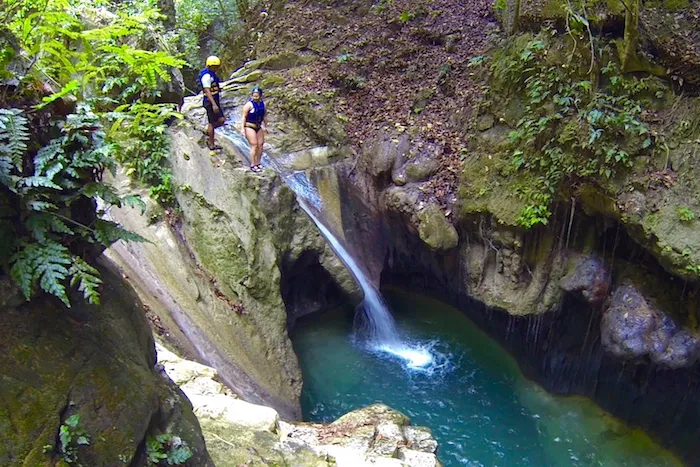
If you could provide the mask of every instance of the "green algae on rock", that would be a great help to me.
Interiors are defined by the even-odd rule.
[[[211,466],[199,426],[186,399],[180,390],[155,370],[155,349],[150,329],[137,296],[111,266],[102,266],[101,271],[103,279],[102,306],[89,306],[76,299],[73,308],[69,313],[56,301],[44,296],[29,303],[3,307],[0,314],[0,327],[4,336],[0,346],[0,465],[50,465],[51,452],[45,453],[44,445],[55,446],[60,426],[70,415],[80,414],[80,426],[90,437],[90,444],[78,448],[78,459],[84,465],[120,465],[123,459],[136,462],[143,454],[143,445],[146,435],[167,432],[180,437],[192,450],[197,465]]]

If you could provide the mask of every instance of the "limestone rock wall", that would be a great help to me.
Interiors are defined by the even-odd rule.
[[[144,443],[147,435],[169,433],[185,441],[193,452],[192,465],[213,466],[206,449],[199,425],[185,396],[167,377],[154,368],[156,357],[153,339],[140,300],[112,266],[101,266],[102,280],[102,306],[89,306],[74,296],[72,309],[65,310],[56,299],[44,296],[27,304],[3,278],[3,298],[0,304],[0,330],[3,336],[0,340],[0,466],[50,466],[62,457],[59,452],[59,429],[71,415],[79,415],[79,426],[89,437],[89,445],[72,444],[77,450],[77,461],[83,465],[141,465],[144,461]]]
[[[183,350],[218,369],[225,382],[245,399],[274,407],[287,419],[300,418],[299,397],[301,389],[301,373],[287,333],[287,326],[296,319],[296,313],[324,306],[322,301],[302,307],[290,306],[289,317],[284,299],[294,300],[296,288],[311,285],[331,296],[348,293],[356,289],[353,280],[307,216],[297,205],[293,192],[270,170],[260,177],[247,170],[235,148],[218,137],[226,149],[212,159],[204,145],[204,135],[199,128],[202,116],[193,111],[188,121],[182,122],[171,131],[171,165],[179,208],[177,220],[166,213],[164,221],[149,224],[148,216],[140,216],[129,208],[111,210],[110,215],[127,228],[144,236],[150,243],[117,245],[108,254],[129,272],[145,300],[153,304],[154,310],[182,344]],[[121,175],[117,181],[123,191],[132,190],[127,179]],[[157,212],[158,207],[151,203],[151,212]]]
[[[250,465],[254,466],[287,465],[297,467],[359,467],[379,465],[389,467],[437,467],[441,465],[436,456],[437,444],[429,429],[411,425],[408,417],[383,405],[376,405],[353,411],[328,424],[292,423],[281,421],[276,411],[268,407],[248,403],[237,398],[216,380],[216,370],[178,357],[163,347],[158,345],[158,359],[172,379],[179,385],[191,400],[213,459],[218,466]]]

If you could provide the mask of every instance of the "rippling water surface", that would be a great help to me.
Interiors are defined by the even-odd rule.
[[[410,416],[414,424],[430,427],[439,443],[439,455],[445,466],[675,466],[682,465],[642,433],[625,427],[582,397],[553,397],[521,376],[512,358],[458,311],[437,301],[420,296],[394,292],[385,294],[401,332],[413,347],[430,351],[434,358],[428,367],[416,368],[405,361],[376,349],[368,349],[352,337],[352,309],[336,309],[299,322],[292,336],[304,377],[302,404],[305,420],[329,422],[351,410],[381,401]]]

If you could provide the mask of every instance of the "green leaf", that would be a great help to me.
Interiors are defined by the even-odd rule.
[[[122,198],[122,203],[128,206],[139,209],[142,215],[146,212],[146,203],[137,195],[127,195]]]
[[[58,190],[62,190],[62,187],[58,185],[48,178],[43,176],[30,176],[23,179],[25,187],[41,187],[50,188]]]
[[[69,427],[74,428],[76,428],[79,424],[80,420],[80,416],[79,414],[75,414],[70,416],[65,420],[64,424]]]
[[[98,242],[108,247],[116,241],[121,240],[139,242],[144,242],[147,240],[135,233],[126,230],[122,228],[115,223],[106,220],[98,219],[95,224],[94,239]]]
[[[180,465],[186,463],[193,455],[191,450],[186,446],[181,446],[173,450],[168,451],[167,460],[168,465]]]
[[[40,110],[59,99],[63,98],[67,95],[71,94],[80,87],[80,81],[76,80],[73,80],[68,83],[59,91],[53,94],[42,99],[42,103],[33,107],[37,110]]]
[[[109,204],[120,205],[121,201],[114,187],[98,182],[92,182],[87,184],[81,189],[81,193],[90,198],[99,198]]]
[[[80,258],[73,256],[73,264],[68,272],[71,277],[70,285],[74,286],[78,285],[78,290],[83,293],[84,297],[88,303],[96,305],[100,304],[99,286],[102,282],[99,276],[99,271]]]
[[[71,433],[67,425],[61,425],[59,429],[59,440],[61,445],[61,449],[64,453],[66,451],[72,439]]]
[[[45,291],[59,298],[66,306],[70,307],[63,282],[69,272],[66,266],[72,263],[71,255],[66,247],[52,240],[47,240],[43,242],[30,243],[24,242],[10,260],[12,277],[21,288],[25,298],[30,299],[36,287],[37,283]]]

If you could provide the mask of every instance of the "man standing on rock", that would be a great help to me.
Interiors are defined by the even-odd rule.
[[[210,150],[210,154],[214,156],[216,148],[214,138],[214,129],[223,125],[225,121],[225,117],[220,106],[220,92],[219,79],[216,73],[220,66],[220,59],[215,56],[209,56],[206,61],[206,68],[199,73],[199,80],[203,89],[203,105],[206,110],[209,124],[207,128],[208,140],[207,145]]]

